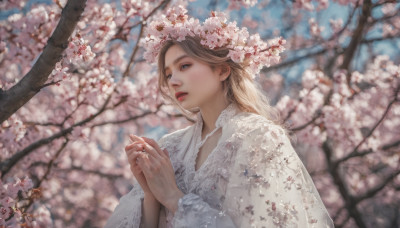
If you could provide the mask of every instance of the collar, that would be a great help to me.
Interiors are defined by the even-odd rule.
[[[239,112],[239,108],[234,103],[230,103],[220,114],[217,119],[215,125],[216,128],[214,129],[217,129],[224,126],[227,122]],[[200,128],[201,129],[203,124],[203,120],[200,110],[197,114],[197,124]]]
[[[210,136],[214,134],[217,130],[225,125],[229,122],[229,120],[233,118],[240,110],[234,103],[230,103],[220,114],[217,119],[215,125],[215,129],[206,135],[202,141],[201,138],[201,130],[203,126],[203,120],[200,112],[197,113],[197,120],[195,134],[197,148],[200,148]]]

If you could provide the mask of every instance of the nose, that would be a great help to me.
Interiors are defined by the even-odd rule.
[[[182,85],[182,81],[174,74],[172,74],[170,80],[169,78],[168,84],[175,89],[180,86]]]

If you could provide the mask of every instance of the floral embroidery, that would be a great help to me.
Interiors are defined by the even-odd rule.
[[[326,210],[310,177],[290,143],[282,128],[258,115],[239,111],[235,105],[231,104],[221,113],[216,122],[216,127],[222,127],[222,134],[218,144],[198,171],[194,170],[195,159],[200,145],[206,140],[201,141],[201,130],[202,124],[201,113],[196,124],[165,136],[158,141],[161,148],[167,148],[174,168],[177,186],[186,195],[178,201],[178,210],[174,214],[165,208],[165,227],[310,227],[333,227],[333,223]],[[125,214],[134,217],[126,227],[134,227],[141,214],[140,192],[123,196],[114,214],[124,210],[129,210]]]

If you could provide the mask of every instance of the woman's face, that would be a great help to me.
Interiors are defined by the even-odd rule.
[[[222,81],[226,78],[221,72],[221,67],[215,67],[213,70],[210,66],[203,62],[198,61],[187,55],[181,47],[177,45],[172,45],[165,54],[165,73],[171,97],[173,97],[181,106],[187,110],[198,107],[200,108],[206,104],[212,103],[216,96],[222,96]]]

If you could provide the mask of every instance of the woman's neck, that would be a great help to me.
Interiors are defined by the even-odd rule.
[[[216,121],[223,110],[226,109],[229,104],[229,103],[225,98],[224,100],[208,103],[206,106],[200,107],[200,110],[203,121],[202,136],[206,135],[215,129],[215,125]]]

